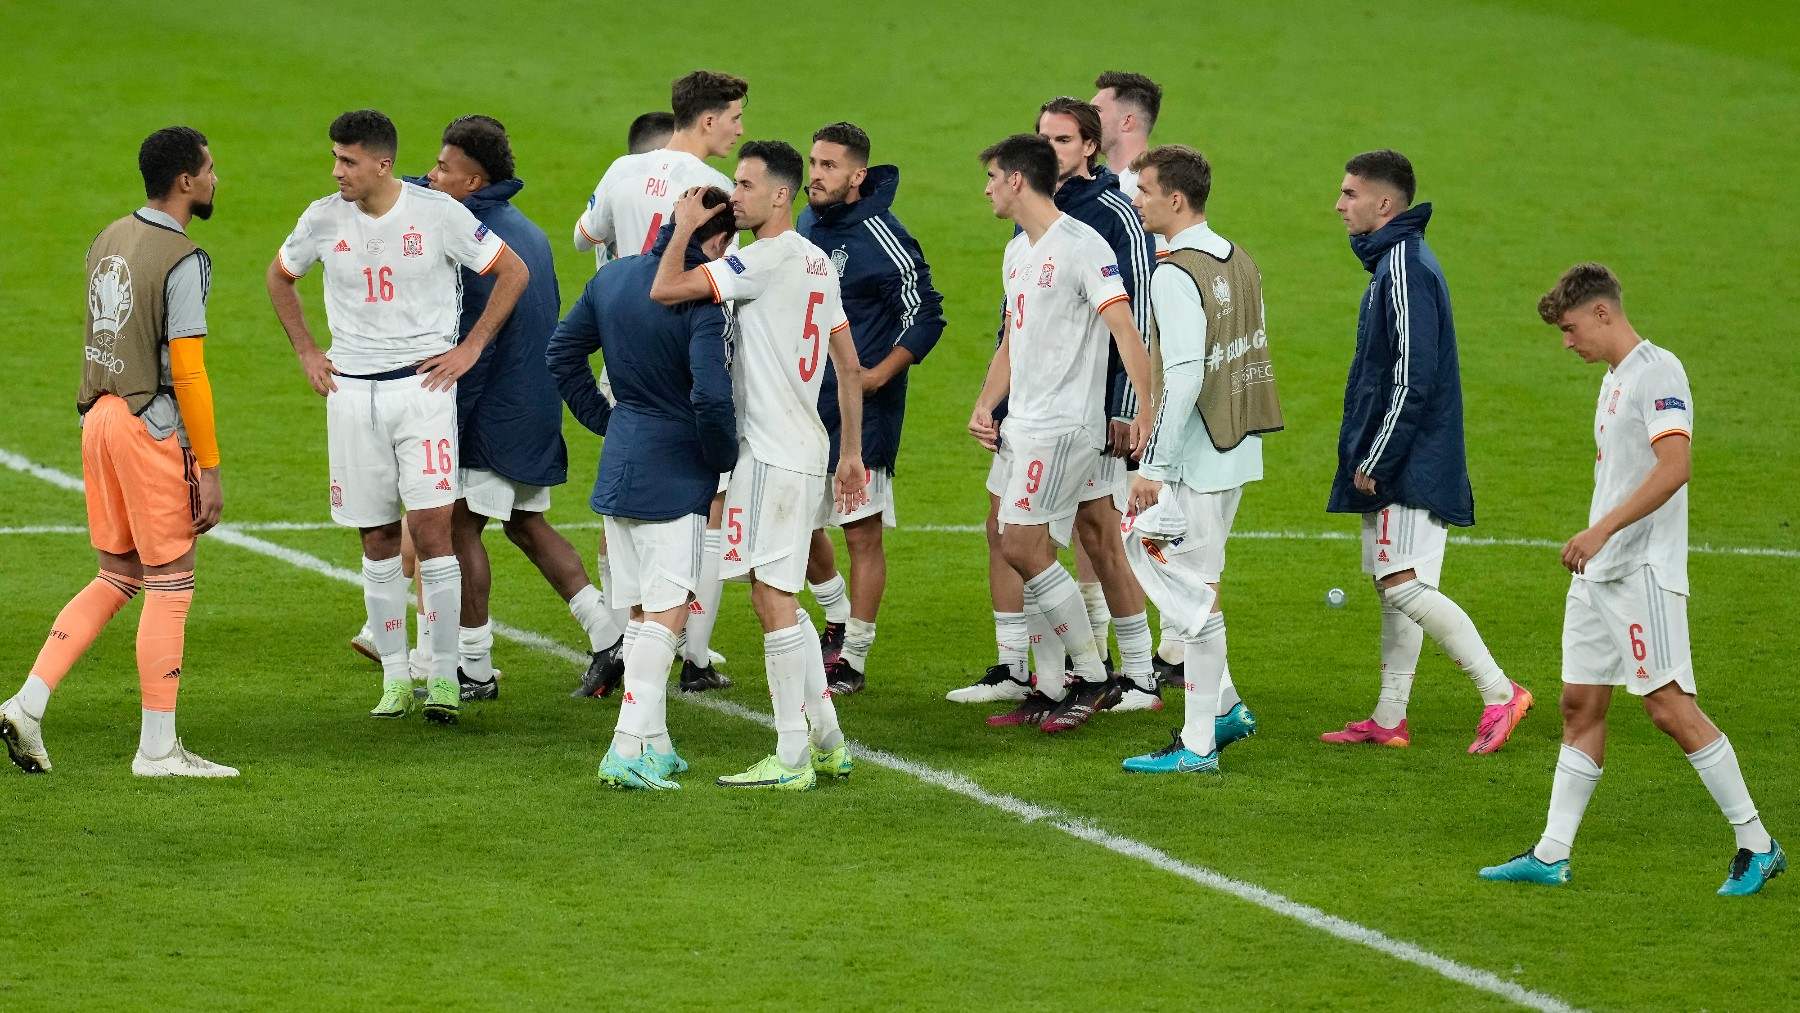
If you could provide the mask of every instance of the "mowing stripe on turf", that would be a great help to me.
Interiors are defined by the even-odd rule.
[[[1044,823],[1072,837],[1270,911],[1347,942],[1358,944],[1527,1008],[1554,1013],[1572,1013],[1574,1008],[1554,997],[1505,980],[1494,973],[1466,965],[1266,889],[1178,859],[1149,844],[1115,834],[1064,813],[1005,794],[990,791],[963,775],[937,768],[853,741],[854,755],[861,761],[901,773],[1031,823]],[[243,527],[221,526],[210,533],[217,540],[359,588],[362,574],[249,534]],[[494,635],[582,666],[590,661],[589,655],[536,632],[495,620],[491,620]],[[0,449],[0,463],[69,491],[83,491],[82,480]],[[683,702],[773,729],[772,716],[732,702],[702,696],[676,695]]]

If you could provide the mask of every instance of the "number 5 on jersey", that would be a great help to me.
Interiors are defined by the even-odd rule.
[[[809,357],[802,357],[799,361],[799,375],[803,382],[810,381],[817,370],[821,352],[822,337],[820,328],[814,319],[815,309],[824,303],[825,295],[821,292],[811,292],[808,296],[808,301],[803,328],[802,340],[811,342]]]

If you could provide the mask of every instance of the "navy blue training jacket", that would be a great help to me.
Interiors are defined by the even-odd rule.
[[[891,164],[869,167],[857,201],[819,209],[807,208],[798,219],[798,232],[828,254],[839,273],[842,300],[862,366],[866,369],[880,364],[897,345],[906,349],[921,363],[945,330],[941,296],[932,285],[930,271],[919,245],[890,210],[899,186],[899,170]],[[895,469],[902,433],[908,374],[904,369],[882,388],[864,398],[862,422],[862,457],[868,469]],[[839,451],[840,422],[835,368],[828,360],[817,407],[830,437],[830,466],[835,469]]]
[[[591,501],[594,512],[607,516],[655,521],[708,513],[721,473],[732,471],[739,450],[731,380],[727,365],[727,317],[720,305],[698,301],[667,307],[653,301],[649,294],[659,259],[670,241],[672,226],[664,226],[650,253],[609,262],[594,275],[549,342],[547,361],[561,395],[578,421],[605,439]],[[615,402],[610,407],[599,389],[588,359],[595,350],[602,350]],[[689,269],[707,260],[694,242],[685,253]]]
[[[1330,513],[1369,513],[1393,504],[1426,509],[1450,525],[1469,526],[1475,522],[1473,496],[1466,463],[1458,356],[1447,282],[1423,235],[1433,209],[1428,202],[1408,209],[1374,232],[1350,237],[1351,247],[1372,276],[1359,312],[1355,351],[1347,380],[1338,449],[1339,461],[1327,508]],[[1368,497],[1354,489],[1353,476],[1359,469],[1375,479],[1377,495]]]

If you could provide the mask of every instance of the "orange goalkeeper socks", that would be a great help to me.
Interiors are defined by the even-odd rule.
[[[139,592],[143,583],[136,578],[101,570],[93,581],[68,602],[57,618],[30,672],[53,690],[114,615]]]
[[[176,707],[184,651],[185,627],[195,584],[193,571],[146,576],[144,583],[145,602],[138,629],[136,645],[143,709],[150,711],[173,712]]]

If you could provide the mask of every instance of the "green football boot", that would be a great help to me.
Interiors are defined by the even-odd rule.
[[[680,790],[680,785],[661,774],[652,753],[648,752],[634,759],[626,759],[610,746],[598,769],[598,777],[604,783],[617,788],[645,790]]]
[[[771,754],[740,774],[722,776],[716,782],[718,786],[732,788],[769,789],[787,791],[802,791],[814,789],[817,784],[817,775],[810,763],[796,769],[788,767],[782,763],[777,755]]]
[[[823,751],[815,747],[811,749],[811,767],[819,775],[843,779],[848,779],[854,767],[846,742],[829,751]]]
[[[411,710],[414,698],[410,680],[384,682],[383,694],[375,708],[369,712],[371,717],[393,719],[402,718]]]
[[[432,677],[427,684],[427,695],[423,710],[423,714],[426,720],[435,723],[448,725],[457,723],[461,694],[456,678]]]
[[[651,770],[661,778],[667,780],[678,774],[686,772],[689,768],[687,762],[676,752],[671,744],[670,750],[666,753],[658,751],[648,746],[645,747],[642,757]]]

